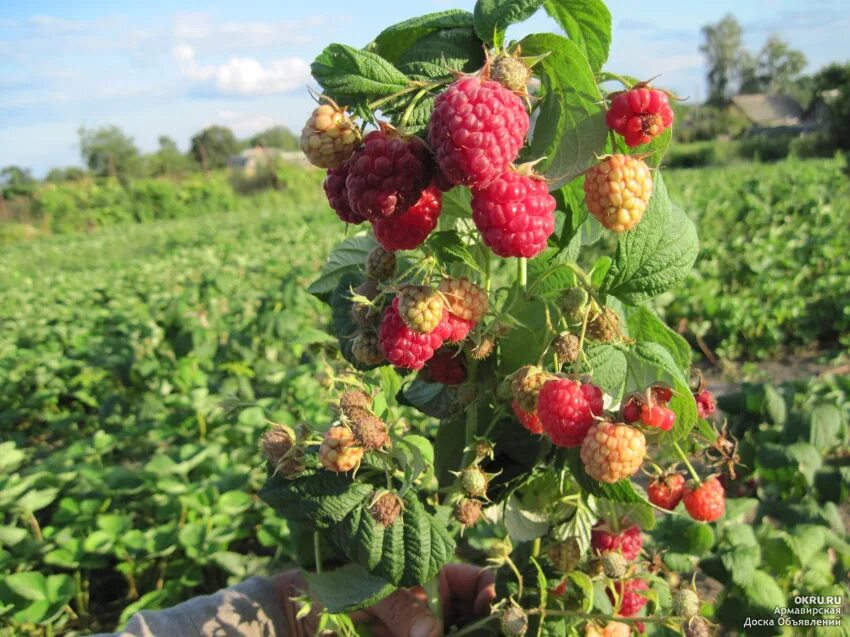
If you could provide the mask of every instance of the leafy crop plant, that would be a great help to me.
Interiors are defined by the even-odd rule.
[[[384,29],[364,50],[331,43],[312,63],[312,74],[322,90],[302,136],[307,157],[329,172],[325,189],[332,207],[352,234],[334,249],[309,291],[331,307],[331,330],[350,366],[327,384],[335,406],[324,423],[274,427],[264,438],[270,474],[260,496],[286,519],[294,533],[313,602],[323,605],[322,625],[350,635],[355,630],[346,614],[373,603],[399,587],[423,586],[435,603],[436,577],[443,564],[462,558],[497,570],[498,600],[491,615],[469,624],[445,627],[447,634],[610,635],[667,629],[692,634],[708,633],[694,590],[662,576],[642,549],[643,533],[681,499],[707,524],[724,515],[724,487],[710,475],[698,475],[686,452],[700,449],[690,432],[701,419],[690,383],[690,348],[647,305],[687,276],[699,253],[696,230],[683,211],[669,200],[659,166],[672,134],[671,95],[645,82],[603,71],[610,43],[611,15],[601,0],[478,0],[473,13],[454,9],[411,19]],[[506,30],[544,9],[566,34],[538,33],[510,42]],[[582,249],[608,231],[618,233],[615,253],[582,264]],[[639,484],[643,473],[678,490],[649,498]],[[668,465],[679,461],[688,477]]]

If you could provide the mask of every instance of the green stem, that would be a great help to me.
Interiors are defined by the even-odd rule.
[[[78,568],[74,573],[74,579],[76,594],[77,611],[81,615],[87,614],[87,611],[82,583],[82,574]]]
[[[700,478],[684,452],[681,448],[678,443],[674,442],[673,445],[674,448],[677,453],[686,466],[690,474],[694,480],[698,485],[702,483]]]
[[[488,624],[497,618],[497,615],[489,615],[465,626],[454,632],[449,633],[447,637],[461,637],[468,634],[474,633]]]
[[[541,539],[542,538],[538,537],[534,539],[532,547],[531,556],[535,558],[539,556],[541,549]]]
[[[521,573],[515,564],[510,557],[505,557],[506,563],[510,567],[514,574],[517,579],[517,597],[521,599],[523,597],[524,585],[523,578]]]
[[[406,126],[409,119],[416,105],[423,96],[427,93],[427,89],[423,88],[413,97],[410,103],[405,109],[399,122],[399,128],[403,130]]]
[[[315,570],[317,574],[321,574],[322,570],[321,551],[320,546],[320,535],[318,531],[315,531],[313,535],[314,550]]]
[[[518,258],[518,272],[517,276],[519,285],[523,292],[523,293],[527,293],[527,259],[522,257]]]

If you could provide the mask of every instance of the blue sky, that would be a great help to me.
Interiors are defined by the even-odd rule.
[[[47,2],[11,0],[0,3],[0,166],[14,164],[30,167],[41,177],[50,167],[79,164],[76,129],[116,124],[130,134],[144,151],[154,150],[159,134],[170,135],[185,150],[191,135],[206,125],[223,124],[243,137],[274,124],[284,124],[297,131],[312,106],[304,86],[309,82],[309,61],[331,40],[362,46],[387,25],[417,14],[457,7],[471,10],[475,0],[418,0],[414,3],[385,0],[301,2],[290,0],[243,0],[239,3],[80,1]],[[847,0],[712,0],[609,1],[614,20],[614,41],[607,69],[645,78],[661,75],[657,83],[698,101],[705,95],[704,62],[698,51],[701,26],[731,12],[743,24],[747,46],[756,50],[770,33],[777,33],[806,54],[812,71],[833,60],[849,60],[850,4]],[[511,38],[553,27],[543,13],[510,30]]]

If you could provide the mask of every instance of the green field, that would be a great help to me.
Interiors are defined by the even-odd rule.
[[[139,607],[161,607],[286,563],[293,549],[285,526],[254,496],[265,475],[255,442],[268,421],[325,423],[329,403],[324,390],[337,374],[336,341],[321,330],[328,318],[326,309],[305,291],[344,230],[323,202],[317,185],[297,200],[278,198],[276,207],[102,228],[90,234],[56,235],[6,247],[0,262],[0,433],[0,573],[44,593],[41,602],[23,599],[0,582],[0,621],[16,625],[4,634],[46,634],[40,622],[65,635],[112,628]],[[686,321],[686,333],[722,355],[745,359],[770,358],[794,347],[836,349],[850,345],[850,230],[850,188],[837,159],[665,172],[672,196],[698,223],[703,249],[694,274],[661,303],[671,324]]]

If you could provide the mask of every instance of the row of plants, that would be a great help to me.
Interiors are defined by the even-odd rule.
[[[116,179],[90,179],[62,184],[42,184],[26,197],[6,201],[7,219],[0,227],[0,243],[11,243],[31,236],[33,232],[62,234],[124,223],[143,223],[156,220],[181,218],[230,211],[256,204],[255,199],[259,196],[263,205],[276,205],[282,208],[315,200],[321,175],[297,164],[279,164],[274,171],[262,171],[258,176],[246,176],[236,173],[229,175],[222,172],[176,180],[167,178],[130,180],[124,183]]]
[[[723,165],[733,161],[741,161],[772,162],[787,158],[807,159],[814,158],[827,158],[841,154],[829,137],[823,132],[800,135],[766,134],[749,136],[735,141],[704,141],[673,144],[665,158],[665,165],[672,168],[691,168]]]

